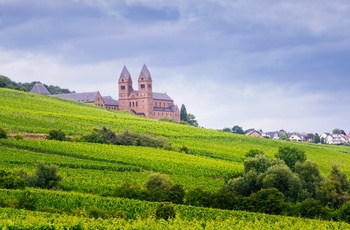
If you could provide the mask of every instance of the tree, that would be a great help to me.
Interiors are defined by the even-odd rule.
[[[347,176],[345,173],[341,172],[337,166],[332,166],[332,171],[328,179],[320,188],[317,192],[317,197],[324,205],[329,204],[330,206],[337,207],[341,206],[341,205],[350,200],[350,196],[349,196],[348,192],[350,188],[350,183],[347,178]]]
[[[319,188],[324,182],[324,178],[322,176],[316,163],[315,163],[308,160],[303,163],[297,162],[295,165],[295,171],[299,176],[301,180],[303,191],[303,198],[315,198],[316,196],[316,192]]]
[[[55,165],[46,165],[46,164],[42,162],[38,162],[36,172],[34,176],[34,185],[41,188],[51,189],[57,187],[59,182],[62,180],[61,176],[57,175],[58,169],[59,168]]]
[[[336,128],[334,129],[333,129],[332,133],[335,134],[339,134],[346,135],[345,131],[341,129],[337,128]]]
[[[275,188],[284,194],[285,198],[289,201],[293,201],[297,200],[301,191],[301,182],[299,177],[291,171],[291,170],[288,166],[283,164],[278,164],[280,165],[275,165],[270,167],[266,172],[259,175],[257,179],[257,184],[263,188]]]
[[[48,140],[52,140],[65,141],[66,139],[66,135],[63,131],[59,130],[51,130],[49,133],[49,135],[47,137]]]
[[[258,175],[256,171],[254,170],[250,170],[250,171],[244,174],[243,176],[229,180],[227,184],[227,189],[232,192],[235,192],[244,196],[248,196],[252,193],[257,191],[261,188],[258,186],[257,185],[257,179]]]
[[[264,155],[259,154],[253,157],[249,157],[244,160],[244,171],[246,172],[250,172],[248,171],[253,170],[257,172],[258,174],[261,173],[265,172],[272,164],[270,160]]]
[[[180,120],[183,121],[187,122],[188,118],[187,117],[187,112],[186,108],[184,104],[182,104],[180,112]]]
[[[165,189],[170,190],[171,186],[172,188],[172,183],[170,179],[167,175],[165,175],[158,173],[154,173],[149,176],[145,185],[145,187],[149,190],[158,189]]]
[[[187,123],[192,126],[198,127],[198,124],[197,120],[196,120],[194,115],[190,113],[188,113],[187,116]]]
[[[225,129],[224,127],[222,131],[225,132],[232,132],[232,129],[227,127],[225,127]]]
[[[280,214],[283,210],[285,206],[284,199],[284,195],[279,191],[275,188],[269,188],[265,189],[261,189],[259,192],[253,193],[250,197],[250,208],[255,212],[260,212],[270,214]]]
[[[320,137],[318,133],[314,133],[316,134],[313,136],[313,143],[320,143],[321,141]]]
[[[288,138],[287,134],[283,132],[281,134],[280,132],[279,139],[282,140],[287,140]]]
[[[276,158],[283,160],[288,167],[294,171],[295,165],[296,162],[300,162],[302,163],[306,160],[306,156],[304,151],[293,147],[280,147],[278,153],[274,156],[276,156]]]
[[[245,134],[245,133],[241,126],[236,125],[232,128],[232,132],[238,134]]]

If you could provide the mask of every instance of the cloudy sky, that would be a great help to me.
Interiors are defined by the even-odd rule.
[[[188,112],[195,115],[201,126],[208,128],[221,128],[239,125],[245,129],[254,128],[272,131],[283,129],[290,131],[320,132],[341,128],[349,133],[350,103],[350,0],[296,0],[292,1],[274,0],[173,0],[57,0],[53,1],[33,0],[0,0],[0,73],[18,82],[40,81],[49,85],[56,85],[80,92],[99,90],[103,95],[118,97],[117,82],[124,63],[130,72],[135,84],[143,64],[147,64],[153,79],[153,90],[168,93],[179,106],[185,104]]]

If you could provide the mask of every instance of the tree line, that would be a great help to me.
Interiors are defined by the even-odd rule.
[[[42,83],[38,81],[34,81],[29,83],[24,83],[12,81],[10,78],[6,77],[7,76],[0,75],[0,88],[8,88],[16,90],[28,92],[33,88],[36,83]],[[49,85],[44,84],[44,85],[51,94],[59,94],[70,93],[74,93],[74,91],[70,91],[69,89],[61,88],[59,86]]]

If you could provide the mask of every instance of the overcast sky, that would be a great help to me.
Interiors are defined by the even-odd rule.
[[[207,128],[221,128],[239,125],[245,129],[252,128],[274,131],[282,129],[289,131],[322,132],[340,128],[350,132],[350,0],[296,0],[292,1],[276,0],[177,0],[57,0],[53,1],[31,0],[0,0],[0,73],[18,82],[40,81],[49,85],[55,85],[80,92],[99,91],[103,94],[118,98],[117,83],[124,63],[131,74],[135,90],[138,77],[143,64],[147,64],[153,79],[153,89],[158,92],[166,92],[178,105],[185,104],[188,112],[195,115],[200,125]]]

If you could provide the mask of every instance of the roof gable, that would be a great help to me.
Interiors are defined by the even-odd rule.
[[[30,92],[40,94],[46,95],[50,95],[51,94],[44,85],[40,83],[36,83],[33,87]]]

